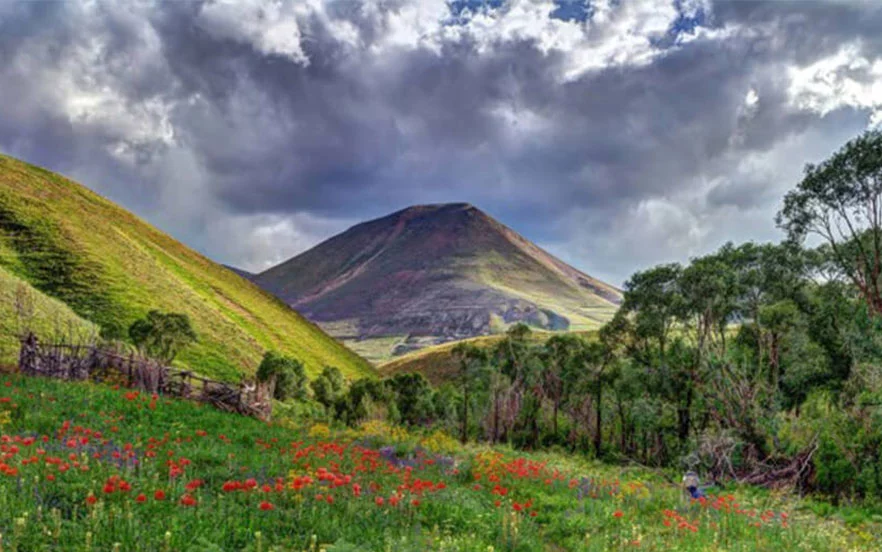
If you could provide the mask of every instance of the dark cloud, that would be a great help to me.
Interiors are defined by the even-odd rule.
[[[818,160],[865,127],[882,104],[871,97],[882,66],[882,10],[874,3],[808,2],[714,2],[699,0],[608,2],[460,1],[312,1],[248,5],[205,2],[136,3],[12,2],[0,8],[0,150],[75,176],[220,261],[257,269],[295,253],[354,222],[419,202],[470,201],[579,266],[618,283],[647,263],[684,258],[708,250],[724,239],[775,239],[773,211],[805,162]],[[820,75],[797,72],[821,61]]]

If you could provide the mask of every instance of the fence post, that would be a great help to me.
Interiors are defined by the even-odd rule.
[[[38,340],[33,332],[29,332],[21,341],[21,346],[19,358],[19,369],[22,374],[31,374],[36,373],[36,351],[38,344]]]

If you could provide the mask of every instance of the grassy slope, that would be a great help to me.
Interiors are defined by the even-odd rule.
[[[18,357],[19,347],[17,336],[24,328],[19,326],[26,326],[42,337],[49,339],[59,336],[87,337],[99,333],[96,325],[79,317],[66,304],[47,296],[35,289],[28,283],[0,267],[0,365],[15,365]],[[28,297],[33,307],[33,317],[28,321],[20,321],[16,311],[16,299],[20,292],[23,297]]]
[[[234,379],[244,373],[252,373],[265,349],[277,349],[300,359],[312,375],[327,365],[335,365],[350,377],[373,373],[371,366],[268,293],[195,252],[121,208],[76,183],[46,170],[0,155],[0,265],[46,294],[64,301],[81,317],[112,329],[116,335],[124,335],[128,325],[151,309],[188,313],[200,337],[199,343],[183,352],[176,363],[210,376]]]
[[[452,354],[452,349],[461,343],[469,343],[482,348],[491,348],[505,337],[501,335],[492,335],[451,342],[425,348],[400,356],[381,364],[377,368],[381,375],[390,376],[400,373],[408,373],[415,372],[423,374],[429,381],[436,385],[446,382],[454,377],[459,367],[458,362]],[[538,331],[533,330],[530,338],[537,343],[542,343],[554,334],[552,332]],[[571,332],[586,336],[593,335],[592,330],[582,332]]]
[[[151,398],[95,385],[0,375],[0,433],[5,446],[0,473],[0,530],[4,550],[240,550],[377,551],[572,551],[595,552],[616,550],[765,552],[846,550],[877,551],[881,545],[879,523],[868,509],[840,508],[747,488],[722,489],[722,495],[732,494],[739,510],[687,502],[679,485],[667,483],[658,473],[590,463],[575,455],[516,453],[506,449],[460,448],[454,440],[417,436],[375,425],[356,432],[287,423],[269,425],[192,403],[161,399],[150,407]],[[418,443],[428,451],[410,460],[413,472],[394,466],[379,448],[391,444],[403,455],[412,454]],[[267,490],[223,492],[224,482],[251,479]],[[124,490],[106,483],[114,476],[124,479],[131,489]],[[169,462],[178,462],[184,473],[171,478]],[[298,490],[291,484],[306,475],[314,480]],[[319,480],[319,469],[329,470],[335,483]],[[187,507],[179,501],[189,494],[197,504]],[[192,481],[202,482],[193,491],[184,489]],[[164,501],[155,499],[157,489],[166,493]]]

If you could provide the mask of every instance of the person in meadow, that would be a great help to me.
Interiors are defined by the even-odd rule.
[[[683,484],[686,491],[692,499],[698,499],[706,497],[705,490],[700,484],[700,480],[696,472],[689,470],[683,477]]]

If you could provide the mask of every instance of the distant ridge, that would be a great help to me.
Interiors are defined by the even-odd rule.
[[[255,279],[255,274],[235,267],[230,265],[221,265],[229,270],[235,273],[245,279],[249,281]]]
[[[546,330],[592,329],[612,317],[622,297],[619,290],[564,263],[472,205],[463,203],[412,206],[381,218],[358,224],[288,261],[255,276],[254,281],[327,329],[331,334],[351,341],[405,335],[407,341],[398,344],[398,353],[430,344],[494,333],[517,321]]]

